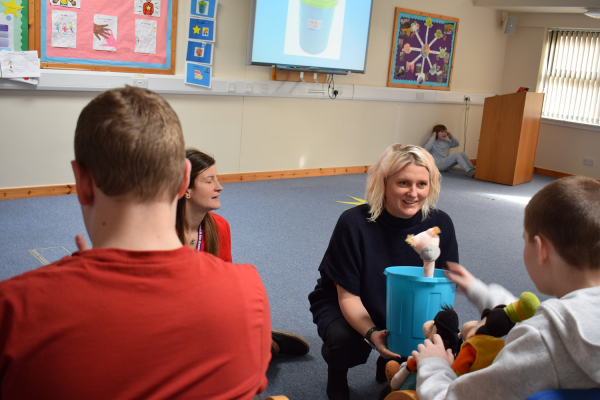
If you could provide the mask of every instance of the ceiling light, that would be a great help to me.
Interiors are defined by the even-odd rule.
[[[583,14],[585,15],[594,18],[600,19],[600,8],[590,8]]]

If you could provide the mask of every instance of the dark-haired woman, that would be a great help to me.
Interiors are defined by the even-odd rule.
[[[190,148],[186,150],[186,157],[191,163],[191,169],[190,184],[183,197],[178,201],[177,208],[176,228],[180,241],[185,245],[198,250],[207,252],[227,262],[232,262],[231,249],[231,237],[229,224],[224,218],[212,212],[220,208],[220,194],[223,189],[218,180],[218,176],[214,158],[198,150]],[[309,343],[298,335],[284,331],[272,330],[272,353],[277,354],[303,355],[309,352]]]

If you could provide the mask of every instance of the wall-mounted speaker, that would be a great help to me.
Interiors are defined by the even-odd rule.
[[[510,35],[514,34],[517,22],[517,17],[511,17],[509,16],[504,20],[503,25],[504,34]]]

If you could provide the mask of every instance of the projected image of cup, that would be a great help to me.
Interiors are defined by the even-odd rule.
[[[300,0],[300,14],[299,38],[300,46],[306,53],[313,54],[318,54],[324,51],[327,47],[335,8],[338,4],[338,0]]]

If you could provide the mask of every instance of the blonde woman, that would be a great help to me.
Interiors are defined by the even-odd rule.
[[[431,155],[424,149],[418,146],[394,144],[387,149],[368,173],[366,193],[367,204],[355,207],[344,212],[338,220],[328,247],[319,268],[320,277],[314,290],[309,296],[314,321],[323,340],[322,353],[328,365],[327,396],[331,399],[349,399],[349,389],[347,379],[347,369],[365,363],[372,349],[378,350],[376,380],[385,383],[385,364],[388,359],[401,357],[386,348],[386,281],[383,273],[386,267],[422,265],[420,257],[405,241],[407,235],[419,233],[437,225],[441,230],[440,243],[441,255],[436,262],[436,268],[446,268],[446,261],[458,262],[458,248],[452,221],[448,215],[434,206],[440,192],[440,174]]]

